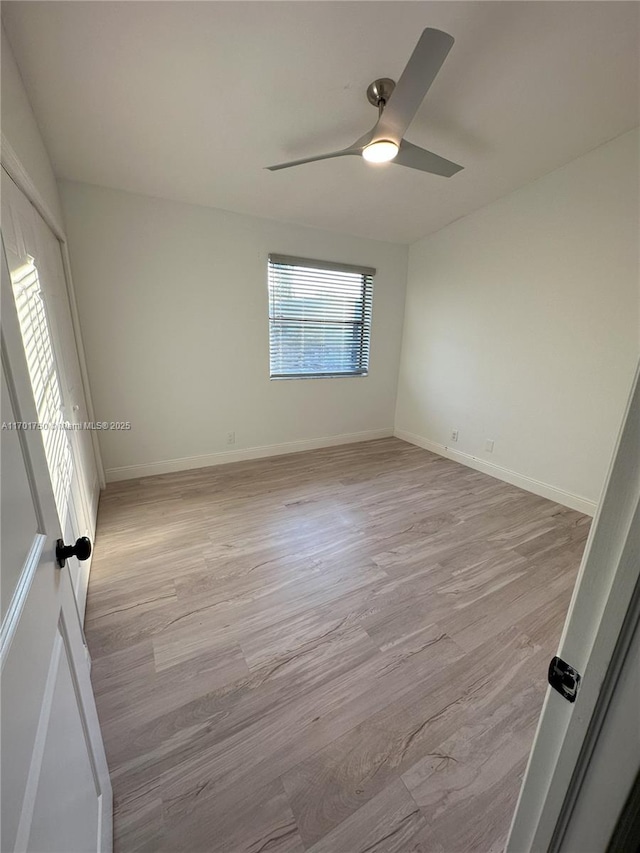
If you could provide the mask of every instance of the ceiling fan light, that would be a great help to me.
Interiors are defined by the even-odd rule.
[[[393,160],[397,155],[400,147],[394,142],[386,140],[379,140],[368,145],[363,149],[362,154],[363,158],[369,162],[376,163],[384,163]]]

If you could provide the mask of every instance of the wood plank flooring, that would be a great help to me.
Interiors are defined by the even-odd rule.
[[[93,661],[92,676],[114,788],[116,851],[130,853],[498,853],[504,844],[544,694],[547,663],[556,648],[589,527],[589,518],[394,438],[109,485],[101,500],[85,629]]]

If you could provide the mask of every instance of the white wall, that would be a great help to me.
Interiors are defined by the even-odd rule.
[[[406,282],[407,247],[279,223],[222,211],[64,181],[60,188],[96,418],[133,422],[130,433],[100,433],[100,441],[108,480],[219,462],[216,454],[286,444],[285,450],[334,440],[392,434]],[[273,252],[375,266],[371,361],[369,377],[270,381],[268,346],[267,253]],[[227,445],[227,432],[236,432],[236,445]],[[242,452],[222,458],[246,458],[249,454]]]
[[[639,353],[638,186],[638,131],[630,132],[411,246],[395,433],[549,497],[589,511],[599,496]],[[454,451],[446,451],[453,427],[460,431]],[[493,454],[484,451],[486,438],[496,440]]]
[[[59,228],[62,222],[62,215],[55,177],[20,75],[12,50],[3,27],[1,38],[1,125],[3,146],[7,143],[13,149],[55,223]]]

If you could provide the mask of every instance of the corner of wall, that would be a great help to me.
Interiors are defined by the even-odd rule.
[[[1,106],[2,148],[2,164],[13,179],[25,190],[25,183],[29,184],[29,197],[48,223],[59,235],[63,233],[63,223],[62,210],[55,175],[32,108],[7,34],[3,24],[1,28],[1,70],[2,92]]]

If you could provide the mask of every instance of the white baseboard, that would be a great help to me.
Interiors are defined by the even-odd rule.
[[[491,476],[590,516],[594,516],[597,504],[592,501],[516,472],[466,453],[451,448],[429,440],[416,434],[400,429],[396,429],[393,434],[398,438],[469,467],[478,470]]]
[[[386,428],[319,438],[249,448],[140,464],[124,466],[106,469],[105,473],[107,482],[138,478],[235,462],[293,453],[309,450],[392,437],[394,433],[393,428]]]

